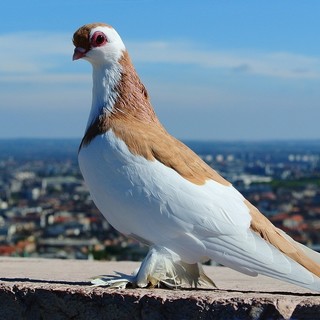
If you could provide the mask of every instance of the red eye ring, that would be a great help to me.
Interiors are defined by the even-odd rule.
[[[91,46],[94,47],[98,47],[102,46],[107,43],[107,39],[106,35],[102,32],[101,31],[97,31],[92,35],[91,40]]]

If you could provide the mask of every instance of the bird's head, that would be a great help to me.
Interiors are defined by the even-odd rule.
[[[87,60],[93,65],[106,65],[116,63],[121,57],[125,51],[125,47],[119,35],[111,26],[101,23],[94,23],[92,24],[87,24],[81,27],[74,33],[73,38],[73,43],[75,47],[73,56],[73,60],[77,60],[82,58]]]

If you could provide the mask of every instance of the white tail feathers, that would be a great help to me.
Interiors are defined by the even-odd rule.
[[[279,229],[278,230],[284,238],[286,238],[288,241],[301,250],[311,259],[315,262],[319,264],[320,264],[320,253],[317,252],[298,242],[297,242],[289,236],[283,231]]]
[[[276,248],[264,240],[254,232],[248,230],[248,237],[231,237],[229,236],[213,238],[208,238],[203,241],[207,249],[207,255],[217,262],[236,270],[252,276],[261,274],[292,283],[296,285],[320,292],[320,278],[315,275],[298,263],[281,252]],[[315,257],[319,260],[319,255],[315,252],[297,243],[287,235],[284,236],[289,239],[302,248],[308,257],[312,259]]]

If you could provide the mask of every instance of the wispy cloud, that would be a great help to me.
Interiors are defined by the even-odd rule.
[[[68,37],[64,34],[59,34],[39,32],[21,32],[17,33],[5,34],[0,35],[1,48],[0,55],[0,59],[1,63],[0,68],[1,72],[12,74],[17,73],[21,74],[26,73],[37,73],[57,66],[59,59],[55,61],[52,57],[60,57],[68,54],[68,48],[71,49],[71,43],[68,43]]]
[[[62,33],[28,32],[18,32],[20,33],[0,34],[0,41],[1,45],[0,56],[0,82],[12,87],[15,85],[18,87],[22,84],[46,86],[53,83],[62,84],[85,82],[89,82],[90,78],[85,75],[76,74],[70,70],[71,60],[73,50],[70,35]],[[30,90],[40,91],[36,88],[30,87]]]
[[[320,58],[285,52],[263,52],[252,50],[214,50],[205,48],[200,44],[191,42],[143,41],[126,41],[127,47],[135,62],[146,64],[152,63],[157,64],[162,63],[180,65],[194,65],[205,68],[222,69],[233,72],[288,79],[320,79]],[[70,35],[63,33],[31,32],[20,32],[18,33],[4,34],[0,35],[1,50],[0,55],[0,82],[7,82],[59,82],[88,82],[89,78],[78,73],[85,69],[77,65],[73,70],[70,62],[73,49]]]
[[[91,84],[91,76],[88,74],[63,73],[44,73],[46,72],[38,73],[34,73],[36,74],[31,73],[27,74],[25,71],[23,74],[8,74],[0,77],[0,81],[4,81],[9,84],[20,83],[24,83],[28,82],[30,84],[35,84],[39,83],[46,84],[63,84],[80,83],[78,82],[84,83]]]
[[[286,52],[264,52],[247,49],[237,50],[213,50],[201,48],[201,44],[181,42],[129,42],[127,46],[134,57],[136,61],[148,63],[161,63],[190,64],[197,65],[201,67],[227,69],[232,71],[271,77],[284,78],[320,78],[320,57],[315,57]]]

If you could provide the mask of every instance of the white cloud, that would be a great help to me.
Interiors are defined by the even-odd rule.
[[[127,47],[135,62],[146,63],[189,64],[207,68],[220,69],[225,69],[229,71],[279,78],[308,79],[320,79],[320,58],[286,52],[261,52],[249,49],[243,50],[219,50],[205,49],[199,44],[190,42],[140,41],[126,41]],[[65,82],[70,81],[82,82],[86,77],[78,73],[85,68],[79,63],[76,67],[71,61],[73,47],[70,34],[62,33],[34,32],[20,32],[18,33],[4,34],[0,35],[1,50],[0,55],[0,81],[17,82],[25,81],[32,82],[43,81],[54,82],[54,79]],[[72,76],[72,68],[77,75]]]
[[[19,89],[19,85],[26,84],[31,85],[30,90],[38,90],[33,85],[43,86],[58,85],[64,85],[68,84],[73,85],[85,84],[90,85],[91,79],[90,72],[83,72],[85,65],[89,71],[89,68],[85,63],[76,65],[72,63],[73,46],[69,34],[61,33],[29,32],[18,32],[20,33],[0,34],[1,51],[0,49],[0,82],[12,87],[16,85]]]
[[[26,74],[42,72],[55,66],[59,65],[59,61],[58,57],[69,55],[71,58],[72,48],[70,37],[65,34],[60,33],[30,32],[21,32],[17,33],[5,34],[0,35],[1,50],[0,53],[0,71],[9,74]]]
[[[19,75],[16,74],[12,75],[6,75],[0,76],[0,82],[4,82],[14,84],[24,83],[35,84],[39,83],[40,84],[68,84],[81,83],[91,85],[91,78],[90,74],[86,74],[64,73],[52,73],[54,74],[46,73],[38,73],[32,74],[24,73]]]
[[[63,100],[78,103],[81,99],[86,101],[90,100],[91,74],[89,63],[82,61],[73,63],[71,59],[73,50],[70,34],[61,33],[24,32],[0,35],[1,50],[0,55],[0,91],[2,103],[6,102],[18,106],[22,104],[35,105],[40,105],[42,99],[46,99],[52,107],[54,103],[64,105]],[[126,41],[128,50],[132,56],[134,63],[139,63],[144,68],[149,64],[195,65],[201,67],[197,72],[198,79],[202,72],[201,68],[214,69],[229,73],[225,79],[229,78],[231,72],[279,78],[284,80],[297,79],[320,79],[320,60],[310,56],[299,55],[292,53],[268,52],[261,52],[245,50],[230,51],[203,49],[199,44],[188,42],[173,42],[156,41],[152,42]],[[217,105],[232,106],[236,104],[248,105],[249,99],[255,95],[242,87],[237,90],[235,84],[230,84],[227,79],[227,84],[216,87],[211,79],[199,84],[192,78],[187,81],[178,81],[183,75],[174,80],[161,79],[157,74],[148,73],[147,87],[150,89],[152,100],[158,106],[174,105],[178,107],[185,107],[197,105],[212,105],[213,101]],[[233,94],[229,95],[231,86]],[[11,94],[18,92],[22,94]]]
[[[133,56],[135,61],[151,63],[160,63],[191,64],[209,68],[213,68],[228,69],[235,72],[243,72],[251,74],[281,78],[310,78],[308,79],[320,78],[320,59],[315,57],[307,56],[286,52],[261,52],[253,50],[217,50],[201,49],[196,43],[168,42],[129,42],[127,46]]]

